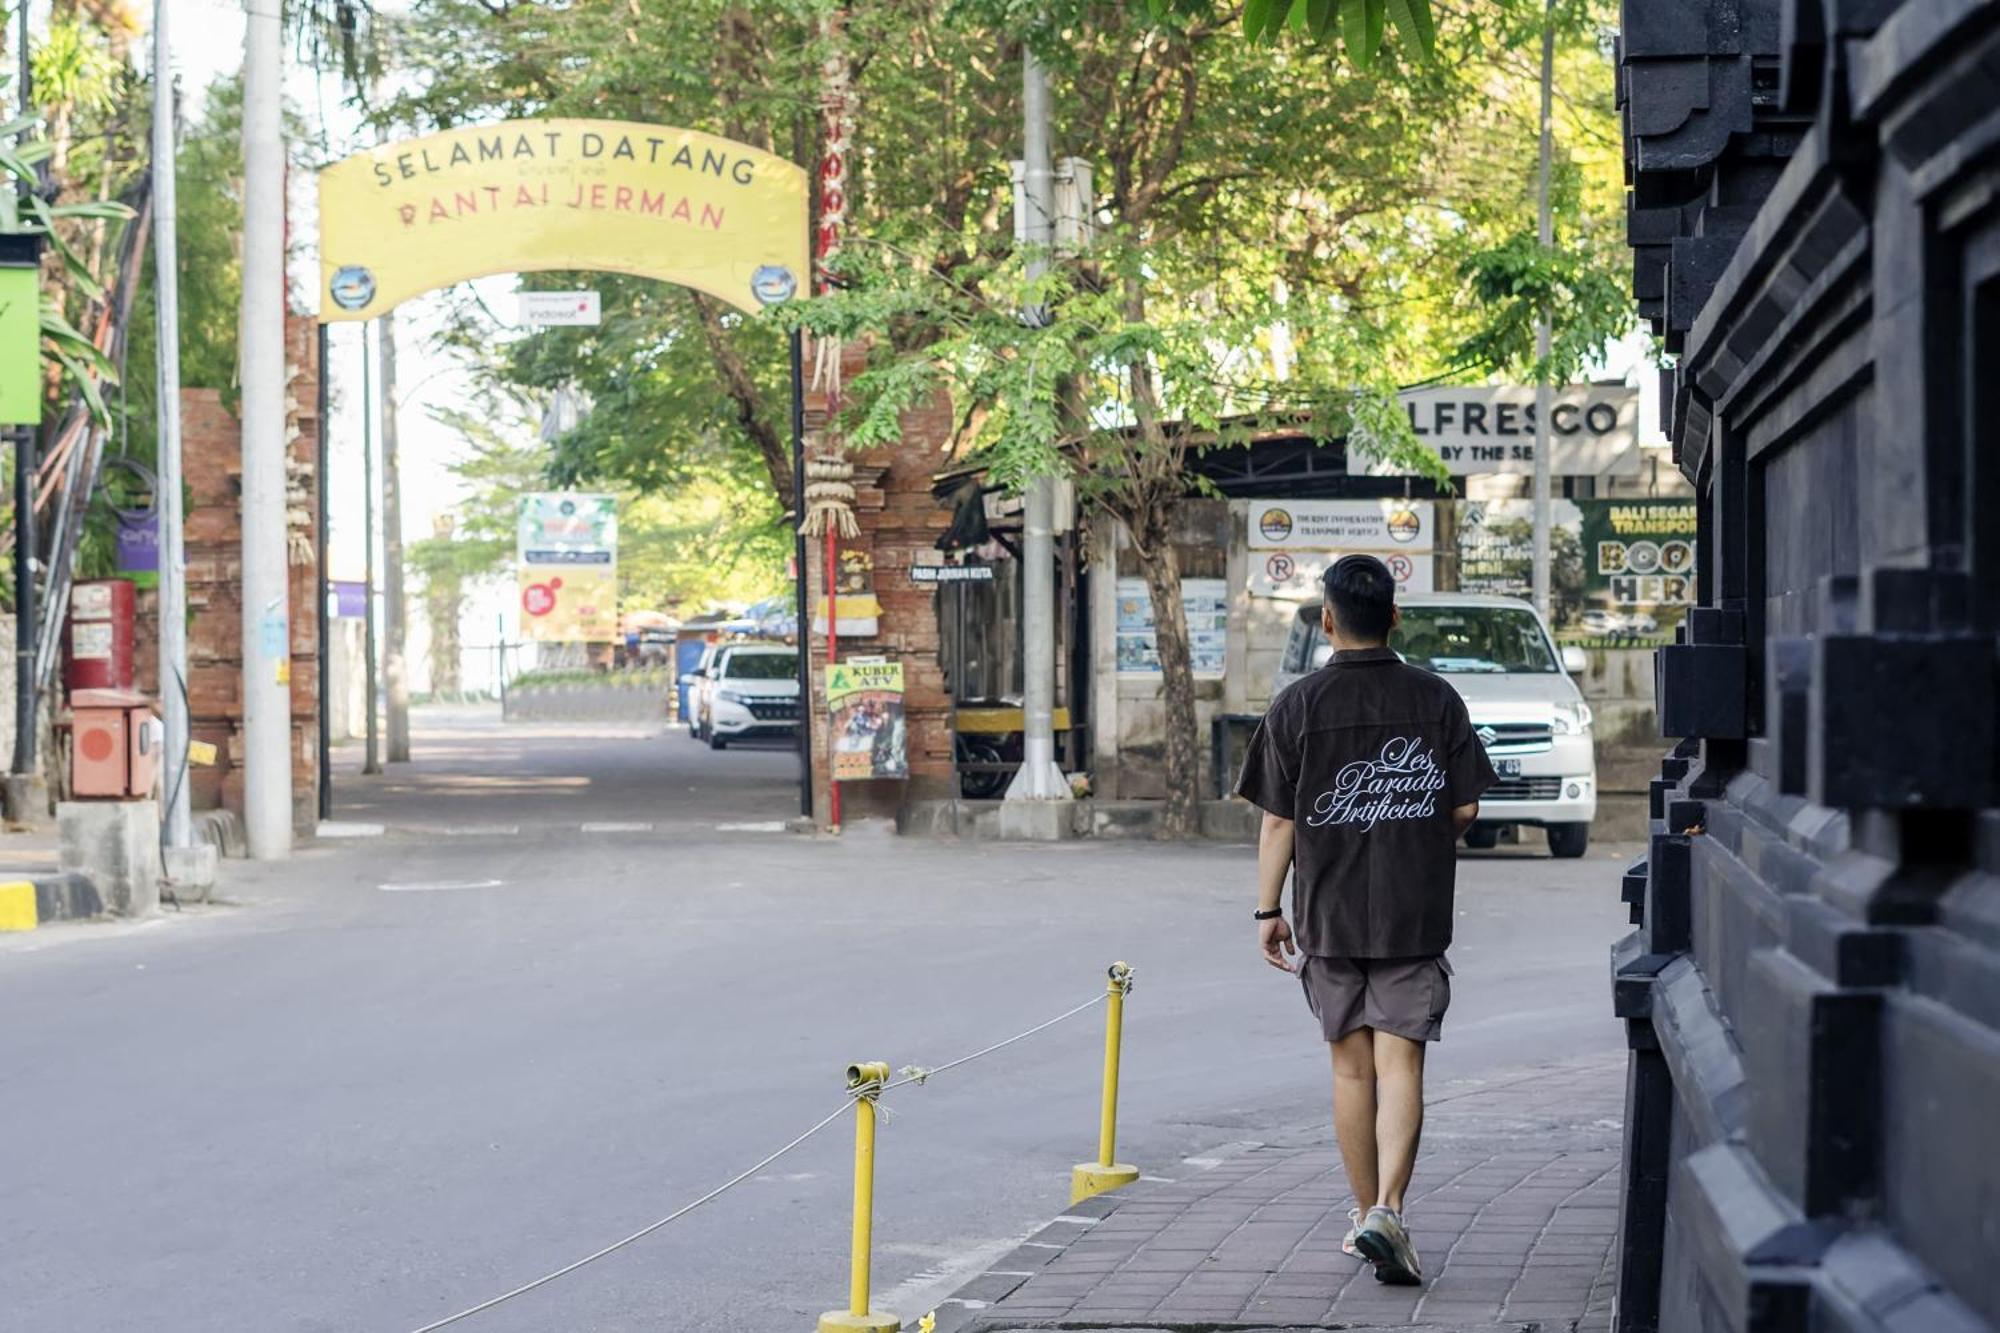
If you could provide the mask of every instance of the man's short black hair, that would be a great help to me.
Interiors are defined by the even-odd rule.
[[[1332,565],[1323,576],[1324,599],[1341,631],[1352,639],[1385,642],[1391,629],[1394,606],[1395,581],[1386,565],[1377,557],[1357,554],[1344,557]]]

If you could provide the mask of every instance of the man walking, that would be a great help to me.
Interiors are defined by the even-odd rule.
[[[1237,792],[1265,811],[1260,832],[1257,918],[1262,955],[1274,968],[1296,973],[1332,1053],[1335,1134],[1357,1203],[1344,1249],[1372,1261],[1379,1281],[1421,1283],[1420,1263],[1401,1216],[1422,1130],[1424,1043],[1438,1039],[1450,992],[1445,953],[1452,939],[1456,840],[1477,816],[1479,796],[1496,778],[1459,695],[1443,678],[1404,663],[1386,644],[1399,618],[1393,577],[1381,560],[1356,554],[1339,560],[1325,574],[1322,626],[1335,651],[1328,665],[1290,686],[1275,699],[1249,746]],[[1290,925],[1279,904],[1288,870],[1294,883]]]

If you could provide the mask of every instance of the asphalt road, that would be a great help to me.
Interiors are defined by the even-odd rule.
[[[865,832],[834,842],[769,831],[793,809],[793,758],[783,750],[708,752],[681,735],[616,728],[511,732],[461,713],[423,722],[417,764],[383,779],[342,778],[339,818],[390,825],[384,838],[320,843],[281,867],[228,867],[228,905],[139,925],[56,927],[0,942],[0,1324],[12,1331],[271,1330],[405,1333],[599,1248],[715,1186],[840,1105],[841,1068],[854,1058],[936,1066],[1090,998],[1117,957],[1140,969],[1129,1011],[1120,1156],[1164,1176],[1216,1144],[1275,1138],[1323,1117],[1326,1063],[1295,984],[1258,961],[1249,916],[1253,859],[1247,848],[1096,844],[1049,847],[918,842]],[[1101,1010],[898,1096],[879,1151],[876,1302],[910,1318],[1065,1205],[1069,1166],[1095,1150]],[[845,1299],[851,1136],[842,1122],[703,1210],[580,1272],[458,1326],[470,1330],[694,1330],[757,1333],[803,1328]],[[1613,851],[1572,863],[1504,851],[1462,861],[1454,1008],[1432,1069],[1437,1083],[1618,1050],[1604,955],[1624,927]]]

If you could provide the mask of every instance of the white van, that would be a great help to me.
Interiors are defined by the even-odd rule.
[[[1591,711],[1571,677],[1587,666],[1582,651],[1572,645],[1558,651],[1545,624],[1525,600],[1482,594],[1435,593],[1398,597],[1402,619],[1389,644],[1408,662],[1445,676],[1464,698],[1476,736],[1485,744],[1499,779],[1480,799],[1480,818],[1465,836],[1470,847],[1492,847],[1504,825],[1538,825],[1546,830],[1550,852],[1557,857],[1581,857],[1586,850],[1597,800]],[[1327,661],[1333,651],[1322,635],[1318,601],[1298,608],[1274,684],[1272,696]]]

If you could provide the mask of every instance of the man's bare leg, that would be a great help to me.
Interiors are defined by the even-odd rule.
[[[1423,1091],[1424,1043],[1376,1030],[1372,1035],[1372,1064],[1375,1074],[1377,1108],[1374,1135],[1379,1155],[1379,1193],[1374,1202],[1401,1213],[1418,1149],[1423,1119]],[[1341,1132],[1344,1156],[1346,1129]]]
[[[1330,1044],[1334,1089],[1334,1118],[1337,1140],[1355,1200],[1364,1214],[1378,1197],[1377,1104],[1374,1033],[1365,1026]]]

